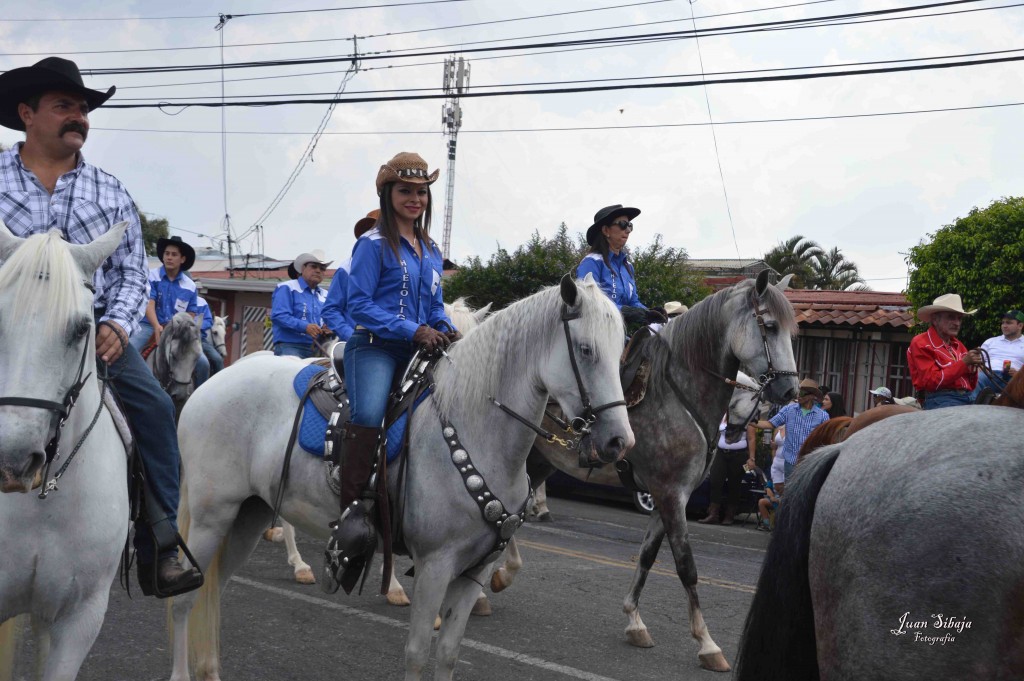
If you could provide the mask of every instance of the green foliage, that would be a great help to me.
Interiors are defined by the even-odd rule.
[[[542,239],[536,231],[528,242],[520,246],[512,253],[501,247],[484,263],[480,257],[471,257],[444,286],[445,299],[452,300],[467,295],[472,305],[478,307],[492,301],[495,311],[534,293],[541,288],[557,284],[564,274],[573,273],[588,249],[583,235],[570,236],[563,222],[552,239]],[[633,251],[632,260],[637,274],[639,299],[649,306],[659,306],[670,300],[677,300],[690,306],[709,292],[703,285],[701,276],[690,269],[686,262],[687,256],[684,249],[664,247],[659,234],[651,245]]]
[[[811,282],[813,288],[823,290],[846,290],[858,284],[863,284],[864,282],[860,275],[856,264],[846,259],[836,246],[829,251],[823,251],[815,255],[812,264],[812,275]]]
[[[1024,304],[1024,197],[1009,197],[995,201],[985,209],[972,208],[967,215],[929,235],[930,242],[922,242],[910,249],[907,261],[911,268],[907,297],[915,309],[932,303],[935,298],[946,293],[960,294],[966,309],[979,308],[975,317],[966,317],[960,336],[969,347],[1000,333],[1000,315],[1010,308],[1020,309]]]
[[[153,217],[148,219],[146,214],[138,210],[137,205],[136,208],[140,218],[145,247],[146,254],[152,256],[156,256],[156,245],[159,238],[166,238],[169,234],[169,223],[167,219]]]
[[[826,290],[846,290],[858,285],[859,290],[865,288],[856,264],[846,259],[836,246],[827,251],[814,241],[800,235],[796,235],[774,247],[763,256],[763,260],[781,275],[794,274],[790,287]]]

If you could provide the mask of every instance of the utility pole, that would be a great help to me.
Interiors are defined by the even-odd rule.
[[[451,230],[453,205],[457,135],[462,123],[462,113],[458,98],[469,88],[469,65],[462,57],[446,59],[444,66],[443,88],[447,97],[442,109],[442,124],[444,128],[444,135],[448,138],[446,203],[442,247],[443,257],[448,258],[450,254]]]

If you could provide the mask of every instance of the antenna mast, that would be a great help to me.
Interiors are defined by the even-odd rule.
[[[447,259],[450,255],[451,229],[454,191],[457,135],[462,123],[462,113],[458,98],[469,88],[469,65],[462,57],[446,59],[444,66],[443,89],[447,97],[442,109],[442,124],[444,128],[444,135],[449,138],[447,146],[448,150],[446,199],[442,248],[443,256]]]

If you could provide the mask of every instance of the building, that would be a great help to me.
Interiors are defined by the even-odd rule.
[[[717,291],[749,278],[755,278],[763,270],[772,268],[761,259],[688,259],[687,263],[690,268],[704,275],[704,281],[706,285]],[[775,272],[777,279],[779,273]]]

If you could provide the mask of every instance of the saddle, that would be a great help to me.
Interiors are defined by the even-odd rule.
[[[650,359],[645,351],[646,347],[655,334],[649,327],[645,326],[634,333],[629,340],[622,354],[620,361],[620,377],[627,408],[633,407],[640,403],[645,397],[650,373]]]

